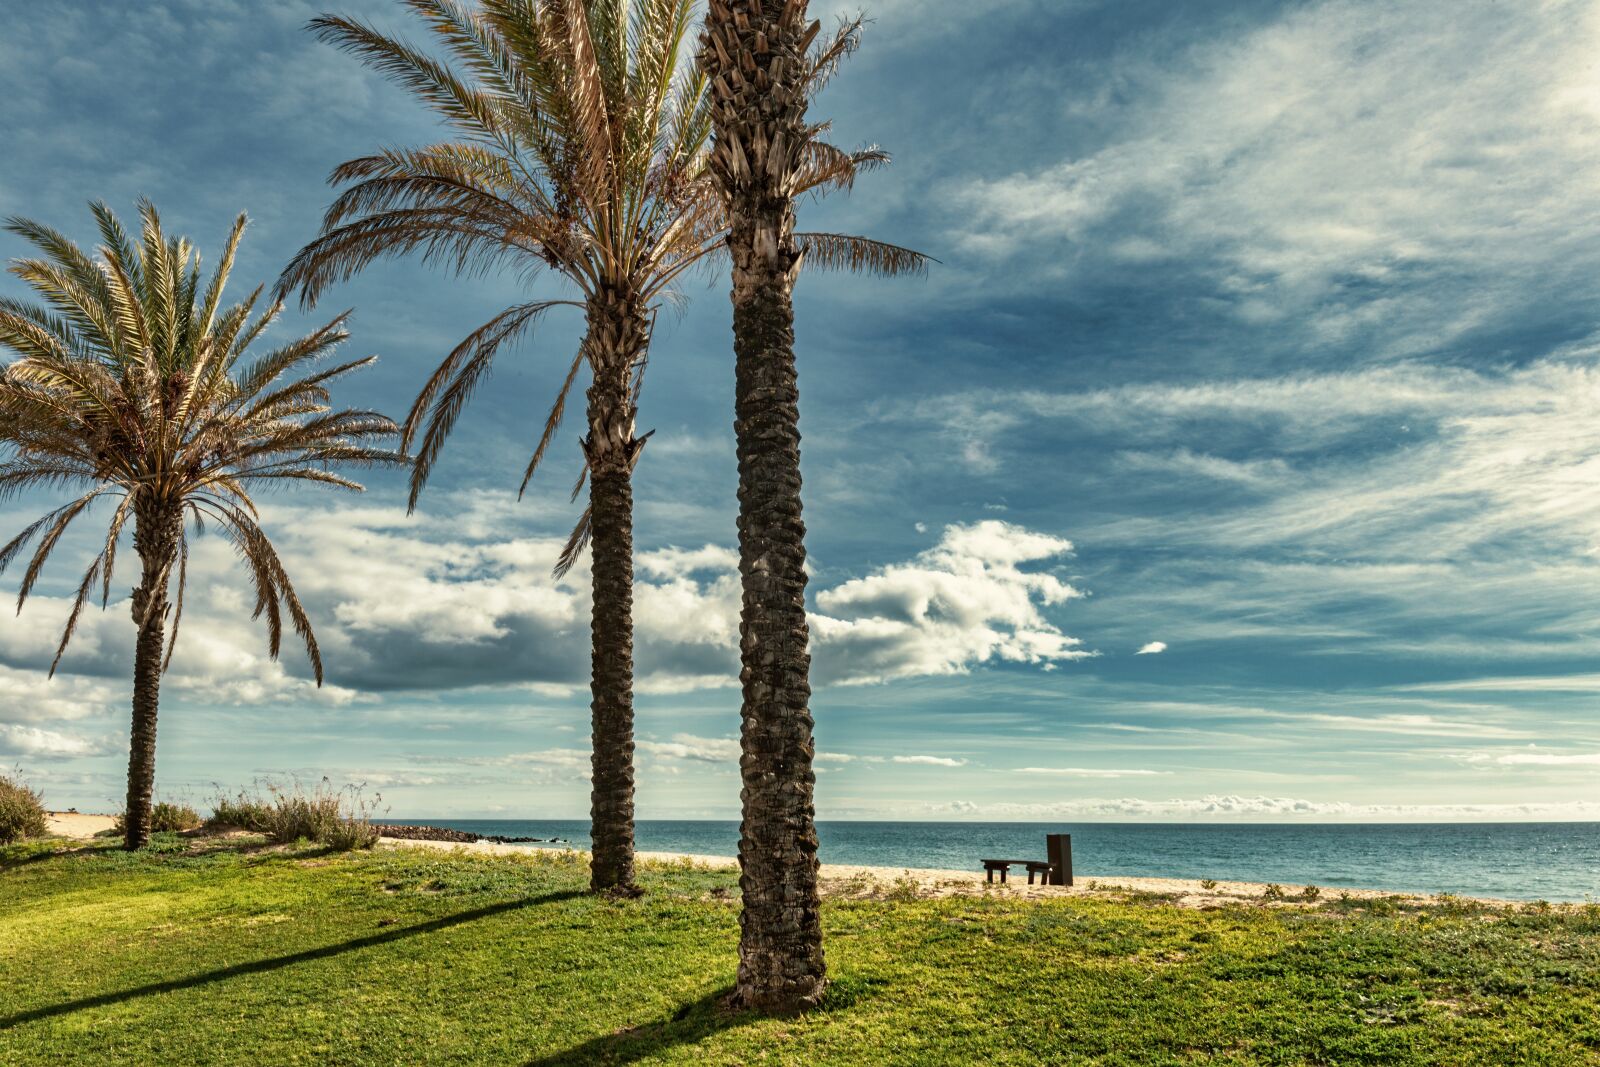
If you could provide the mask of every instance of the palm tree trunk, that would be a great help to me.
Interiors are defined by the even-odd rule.
[[[736,366],[736,422],[740,511],[742,706],[741,942],[734,1005],[769,1012],[794,1012],[817,1004],[826,982],[819,912],[809,669],[804,528],[801,513],[797,379],[794,353],[792,287],[802,261],[795,244],[792,193],[805,133],[804,44],[816,31],[807,23],[804,0],[711,0],[706,21],[702,58],[714,80],[716,140],[710,164],[729,204]]]
[[[619,294],[606,291],[590,302],[586,343],[593,381],[588,393],[588,433],[583,444],[589,468],[591,520],[592,585],[592,667],[591,890],[634,895],[634,800],[632,670],[632,504],[631,471],[643,442],[634,438],[636,410],[632,393],[633,369],[649,347],[649,324],[636,303]]]
[[[165,645],[165,623],[168,606],[166,596],[171,568],[176,556],[180,515],[155,505],[136,505],[134,543],[142,565],[141,582],[132,595],[132,614],[137,627],[128,784],[124,816],[124,849],[133,850],[143,847],[149,840],[154,779],[158,706]]]

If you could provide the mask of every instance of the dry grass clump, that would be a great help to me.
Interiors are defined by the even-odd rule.
[[[199,828],[202,824],[202,820],[197,811],[188,803],[161,801],[153,805],[151,811],[150,829],[151,833],[174,832],[183,832]],[[113,829],[114,834],[122,836],[125,832],[125,813],[117,813]]]
[[[308,792],[298,781],[291,786],[258,783],[254,793],[242,790],[232,796],[221,794],[213,801],[213,812],[205,823],[208,829],[238,829],[263,834],[274,842],[286,844],[305,840],[339,852],[372,848],[380,835],[370,819],[380,797],[367,802],[357,786],[334,790],[326,777]]]
[[[0,844],[10,844],[27,838],[43,836],[48,829],[41,795],[16,778],[0,775]]]

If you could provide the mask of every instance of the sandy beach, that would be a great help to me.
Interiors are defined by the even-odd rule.
[[[1179,906],[1201,908],[1248,901],[1261,904],[1268,888],[1265,883],[1220,880],[1211,886],[1192,879],[1098,875],[1079,871],[1072,887],[1028,885],[1025,874],[1008,883],[987,882],[983,871],[825,864],[820,868],[824,895],[837,898],[880,896],[887,892],[910,893],[923,897],[1000,893],[1013,898],[1053,898],[1137,892],[1170,895]],[[1294,907],[1335,900],[1343,896],[1355,899],[1398,898],[1427,901],[1425,895],[1366,888],[1322,887],[1314,900],[1304,898],[1305,884],[1281,884],[1284,899],[1269,902],[1275,906]],[[525,855],[536,846],[482,842],[470,844],[436,841],[382,838],[379,847],[431,849],[475,855]],[[65,838],[87,840],[112,827],[114,819],[109,815],[51,812],[47,814],[51,833]],[[636,856],[643,861],[671,864],[691,864],[713,869],[738,867],[736,857],[640,851]],[[1519,903],[1488,898],[1470,898],[1495,905]]]
[[[1028,885],[1025,874],[1015,881],[989,883],[982,871],[825,864],[821,865],[822,894],[831,897],[871,897],[891,892],[930,897],[1000,893],[1012,898],[1053,898],[1134,893],[1168,894],[1181,907],[1202,908],[1242,902],[1263,903],[1268,886],[1262,882],[1219,881],[1206,885],[1192,879],[1095,875],[1079,872],[1073,886]],[[1348,897],[1354,899],[1399,898],[1420,901],[1432,899],[1426,895],[1394,892],[1389,890],[1321,887],[1315,899],[1304,898],[1305,885],[1284,883],[1279,887],[1285,899],[1270,901],[1274,906],[1303,907]],[[383,838],[379,847],[413,847],[485,855],[526,855],[530,846],[480,842],[468,845],[445,842]],[[636,855],[640,860],[670,864],[692,864],[714,869],[738,867],[736,857],[640,851]],[[1519,902],[1472,897],[1488,904],[1511,905]]]
[[[45,813],[49,832],[57,836],[80,840],[92,839],[98,833],[112,829],[115,824],[115,818],[109,815],[87,814],[72,812],[51,812]]]

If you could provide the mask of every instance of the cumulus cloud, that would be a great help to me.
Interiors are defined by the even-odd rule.
[[[549,577],[563,538],[515,538],[505,531],[512,513],[506,499],[492,494],[454,500],[455,507],[412,520],[388,508],[273,508],[267,519],[314,623],[328,668],[328,685],[314,687],[299,649],[287,640],[279,663],[269,659],[262,623],[252,620],[245,577],[220,539],[200,539],[193,552],[185,619],[166,691],[196,703],[252,706],[312,702],[332,708],[378,703],[384,692],[524,688],[559,696],[581,693],[589,677],[589,584],[583,567],[559,582]],[[1083,594],[1042,566],[1069,555],[1070,542],[1000,521],[947,526],[937,544],[915,557],[820,591],[813,626],[816,684],[863,684],[918,676],[959,674],[991,661],[1049,666],[1090,655],[1046,617],[1045,610]],[[644,694],[737,686],[740,591],[736,554],[723,546],[642,551],[637,557],[634,608],[637,687]],[[121,696],[131,671],[133,629],[125,600],[85,614],[57,684],[43,679],[67,605],[63,597],[40,595],[17,620],[0,620],[0,693],[12,696],[0,718],[47,721],[86,715]],[[673,740],[659,752],[688,759],[695,741]]]
[[[1052,573],[1023,568],[1066,557],[1073,551],[1069,541],[996,520],[947,527],[938,544],[909,561],[817,593],[818,614],[812,617],[818,681],[859,685],[912,676],[960,674],[991,660],[1049,666],[1094,655],[1048,620],[1041,608],[1061,604],[1085,594]]]
[[[0,723],[0,757],[11,757],[41,760],[54,760],[117,754],[124,746],[124,740],[116,735],[87,736],[82,734],[58,732],[30,726]]]
[[[61,675],[52,680],[42,671],[0,665],[0,723],[21,724],[50,723],[105,716],[128,698],[96,680]],[[14,627],[0,626],[0,633],[26,628],[20,624]]]
[[[1158,654],[1166,651],[1168,646],[1164,642],[1158,641],[1152,641],[1144,644],[1137,650],[1136,655],[1147,655]]]

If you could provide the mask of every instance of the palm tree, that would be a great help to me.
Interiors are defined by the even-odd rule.
[[[380,257],[413,253],[465,274],[510,267],[529,278],[547,269],[567,279],[580,299],[534,299],[500,312],[455,347],[424,384],[403,427],[403,447],[417,451],[409,502],[413,509],[448,435],[500,349],[516,341],[550,310],[563,305],[583,308],[587,329],[541,430],[520,487],[525,490],[559,427],[574,380],[588,367],[587,424],[576,496],[588,479],[589,504],[557,566],[561,574],[592,546],[592,890],[633,893],[632,474],[649,434],[636,434],[638,399],[656,312],[685,272],[723,248],[725,215],[706,172],[710,104],[706,79],[682,50],[694,20],[695,0],[482,0],[473,8],[451,0],[403,0],[431,30],[447,59],[439,59],[356,20],[326,15],[312,21],[313,30],[407,88],[440,115],[461,139],[420,148],[389,149],[342,164],[332,174],[334,184],[349,183],[326,213],[321,234],[295,257],[279,282],[280,294],[296,290],[310,307],[329,284],[347,279]],[[848,187],[858,171],[888,161],[876,148],[847,153],[818,142],[808,146],[801,184],[808,188]],[[861,269],[901,251],[856,238],[816,235],[824,262]]]
[[[161,676],[170,662],[182,614],[189,544],[186,517],[198,534],[209,521],[230,541],[254,580],[256,617],[266,615],[271,656],[278,656],[285,612],[304,644],[319,686],[324,673],[312,626],[261,524],[251,488],[286,481],[308,481],[361,490],[334,467],[406,462],[400,454],[371,446],[398,431],[393,421],[370,411],[330,409],[328,385],[376,356],[304,373],[345,339],[344,315],[309,335],[245,363],[245,352],[278,315],[280,304],[251,319],[261,288],[237,305],[222,307],[222,294],[246,220],[238,216],[215,271],[202,290],[199,258],[189,241],[165,237],[155,207],[141,200],[142,240],[136,247],[108,206],[91,205],[103,243],[97,261],[52,228],[19,217],[5,227],[34,244],[43,257],[17,260],[10,269],[39,293],[43,306],[0,298],[0,344],[20,356],[0,376],[0,498],[35,488],[73,488],[84,493],[34,522],[0,551],[0,572],[39,539],[20,586],[19,611],[70,524],[102,498],[117,501],[102,547],[82,577],[50,672],[60,664],[86,603],[98,590],[103,608],[109,601],[118,544],[129,519],[142,573],[130,603],[137,632],[124,847],[136,850],[148,841]],[[176,602],[168,601],[176,566]]]
[[[925,270],[925,257],[902,248],[795,232],[795,199],[806,190],[821,125],[806,124],[808,101],[859,42],[859,19],[817,44],[821,24],[807,19],[806,0],[709,0],[700,49],[702,73],[712,82],[714,141],[708,168],[725,206],[732,271],[733,328],[736,363],[735,411],[740,511],[742,705],[741,942],[734,1005],[769,1012],[799,1011],[818,1002],[826,983],[816,879],[818,842],[814,822],[813,721],[809,708],[809,659],[792,288],[803,265],[842,265],[888,275]]]

